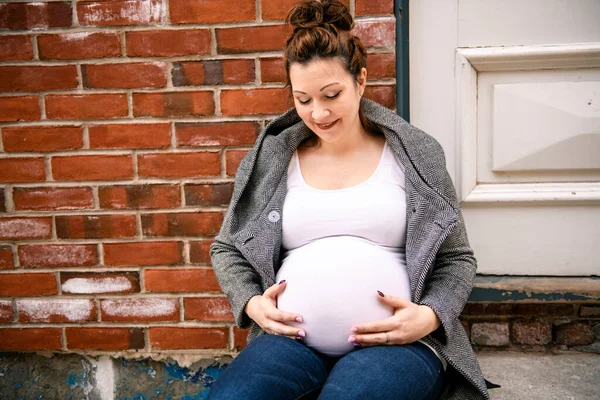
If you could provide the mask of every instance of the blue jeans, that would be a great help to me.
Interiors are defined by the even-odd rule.
[[[211,388],[208,399],[213,400],[270,400],[317,399],[321,400],[374,399],[437,399],[443,391],[445,376],[440,360],[428,347],[420,343],[415,343],[408,345],[367,347],[353,351],[340,358],[329,357],[316,352],[301,343],[287,337],[271,335],[263,335],[252,340],[242,352],[236,357]]]

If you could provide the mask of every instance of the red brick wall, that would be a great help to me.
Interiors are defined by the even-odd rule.
[[[0,3],[0,127],[2,152],[0,162],[0,350],[34,350],[167,351],[193,348],[220,354],[243,344],[245,335],[233,327],[229,305],[221,293],[210,265],[208,248],[221,223],[232,189],[236,167],[266,122],[292,105],[285,85],[280,52],[287,33],[282,21],[294,0],[203,0],[137,0],[53,1]],[[393,0],[346,0],[357,19],[357,31],[368,48],[370,80],[366,95],[393,109],[395,105]]]

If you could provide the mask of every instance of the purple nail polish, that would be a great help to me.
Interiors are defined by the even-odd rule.
[[[295,318],[295,320],[300,323],[304,322],[303,321],[303,318],[299,316]]]
[[[298,334],[298,336],[303,338],[304,336],[305,338],[305,332],[303,331],[299,331]]]
[[[303,338],[301,337],[296,337],[295,340],[302,343],[303,342]]]
[[[351,332],[355,333],[358,332],[358,329],[354,327],[352,329],[351,327]]]
[[[282,280],[279,282],[279,286],[280,285],[286,282],[286,280]]]
[[[361,348],[363,346],[359,343],[354,343],[354,348],[357,349]]]
[[[356,341],[355,337],[349,337],[348,340],[349,343],[352,343]]]
[[[384,295],[381,291],[377,291],[378,295],[382,297],[384,297]]]

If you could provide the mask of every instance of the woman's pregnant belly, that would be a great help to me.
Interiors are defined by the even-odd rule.
[[[393,315],[393,309],[381,303],[377,298],[377,290],[386,294],[410,299],[410,287],[405,265],[404,253],[391,251],[359,238],[346,236],[321,239],[288,252],[277,275],[277,281],[286,279],[287,285],[283,293],[278,296],[278,308],[285,311],[297,313],[303,317],[304,323],[289,323],[306,331],[305,344],[321,353],[332,356],[341,356],[354,349],[352,344],[347,342],[353,325],[387,318]]]

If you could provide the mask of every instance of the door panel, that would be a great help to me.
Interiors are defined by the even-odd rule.
[[[530,1],[464,0],[453,2],[428,0],[410,2],[411,122],[438,139],[446,151],[449,171],[457,186],[470,239],[479,261],[479,273],[526,275],[599,275],[600,269],[600,100],[600,1]]]

